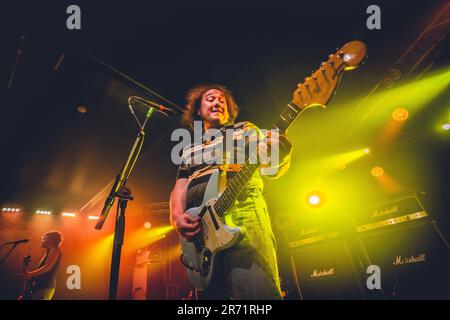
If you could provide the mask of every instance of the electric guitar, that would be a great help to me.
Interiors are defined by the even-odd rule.
[[[18,300],[29,300],[31,299],[32,291],[32,286],[33,280],[30,278],[26,279],[23,279],[22,289],[21,293],[17,299]],[[22,263],[22,273],[26,272],[28,269],[29,265],[31,261],[31,257],[32,256],[28,255],[23,258]]]
[[[232,227],[225,224],[223,218],[227,211],[232,208],[238,196],[259,166],[250,160],[258,155],[254,154],[250,156],[239,172],[233,177],[224,191],[220,194],[219,183],[220,170],[213,173],[209,179],[201,206],[186,209],[186,213],[195,216],[201,217],[200,222],[202,230],[193,237],[192,242],[180,237],[181,245],[181,261],[188,270],[188,276],[193,286],[200,290],[204,290],[208,285],[212,277],[215,257],[218,252],[236,245],[245,235],[245,229],[241,227]],[[353,41],[346,44],[335,53],[330,55],[328,60],[322,63],[319,69],[314,72],[301,83],[293,93],[293,99],[283,111],[273,128],[285,133],[288,128],[302,111],[309,107],[317,105],[325,107],[333,95],[344,72],[358,67],[366,57],[367,47],[362,41]]]

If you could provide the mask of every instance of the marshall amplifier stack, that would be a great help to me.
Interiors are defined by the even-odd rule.
[[[352,215],[347,226],[343,227],[304,226],[291,228],[284,233],[289,246],[292,271],[301,299],[365,299],[369,298],[384,299],[450,299],[450,253],[448,243],[419,201],[416,194],[388,202]],[[381,290],[374,289],[369,290],[365,282],[370,275],[365,272],[368,265],[377,265],[380,269]]]

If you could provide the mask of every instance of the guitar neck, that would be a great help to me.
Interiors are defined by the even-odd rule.
[[[329,102],[336,89],[342,74],[345,70],[352,70],[358,67],[363,61],[366,55],[367,47],[363,42],[355,40],[347,43],[334,54],[329,55],[329,59],[325,62],[321,63],[320,68],[307,77],[303,83],[299,84],[294,92],[292,102],[288,104],[273,127],[275,129],[279,129],[281,133],[285,133],[289,126],[293,123],[300,113],[303,110],[309,106],[316,105],[324,106]],[[229,185],[215,203],[215,210],[221,217],[233,206],[238,196],[259,166],[255,160],[257,159],[257,153],[250,155],[243,167],[230,182]]]
[[[251,154],[242,168],[231,180],[229,184],[214,205],[216,211],[219,216],[223,216],[234,204],[237,198],[253,175],[259,167],[257,160],[257,153]],[[277,122],[273,125],[272,129],[278,129],[281,133],[285,133],[289,127],[295,120],[301,111],[300,108],[291,102],[286,107],[278,118]]]

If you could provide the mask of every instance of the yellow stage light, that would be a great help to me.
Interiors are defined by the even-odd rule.
[[[377,166],[372,168],[371,173],[374,177],[379,177],[383,175],[384,173],[384,171],[382,167]]]
[[[307,194],[307,203],[310,207],[317,208],[321,207],[324,205],[325,201],[325,194],[319,191],[312,191]]]
[[[392,114],[393,119],[398,122],[403,122],[409,117],[409,113],[407,109],[403,108],[398,108],[394,110]]]

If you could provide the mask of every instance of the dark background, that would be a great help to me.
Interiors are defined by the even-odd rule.
[[[231,88],[242,111],[238,120],[249,120],[266,128],[289,100],[296,85],[338,47],[353,39],[363,40],[369,47],[369,58],[363,67],[344,78],[333,103],[342,104],[353,96],[364,97],[392,68],[399,57],[413,42],[443,6],[444,1],[319,1],[303,3],[230,5],[225,7],[215,3],[187,2],[183,5],[171,3],[165,5],[134,1],[118,2],[97,1],[68,3],[61,1],[32,2],[17,1],[2,5],[0,66],[1,166],[0,203],[22,205],[25,212],[32,212],[37,208],[51,208],[54,212],[78,210],[109,183],[121,166],[137,132],[137,127],[127,107],[127,96],[136,95],[163,102],[123,77],[113,72],[89,57],[93,55],[182,107],[185,92],[196,83],[221,82]],[[414,144],[394,146],[371,157],[367,167],[386,156],[398,162],[397,173],[406,189],[424,191],[426,208],[436,216],[446,235],[449,231],[448,204],[449,170],[448,139],[429,135]],[[176,176],[176,167],[170,161],[170,132],[179,126],[178,118],[166,119],[158,115],[151,120],[142,154],[129,183],[135,194],[134,206],[167,201]],[[323,114],[321,121],[332,125],[312,130],[291,129],[302,139],[295,142],[294,160],[301,161],[324,153],[316,150],[308,136],[324,132],[323,144],[330,144],[330,154],[358,145],[358,132],[338,146],[338,128]],[[433,119],[448,112],[448,93],[436,99],[421,115],[420,119]],[[69,31],[66,27],[66,9],[69,4],[79,4],[82,15],[82,30]],[[382,9],[382,30],[366,29],[366,7],[377,3]],[[448,66],[448,46],[440,46],[434,58],[433,72]],[[12,87],[6,89],[18,48],[22,50]],[[367,206],[387,198],[381,190],[368,196]],[[277,198],[276,187],[266,186],[270,199]],[[56,72],[54,67],[63,52],[65,57]],[[99,206],[106,195],[105,191],[95,199]],[[76,110],[80,104],[89,110],[83,114]],[[9,233],[10,237],[27,237],[22,233]],[[268,204],[276,210],[280,201]],[[1,228],[9,228],[5,221]],[[22,44],[19,38],[26,37]]]

